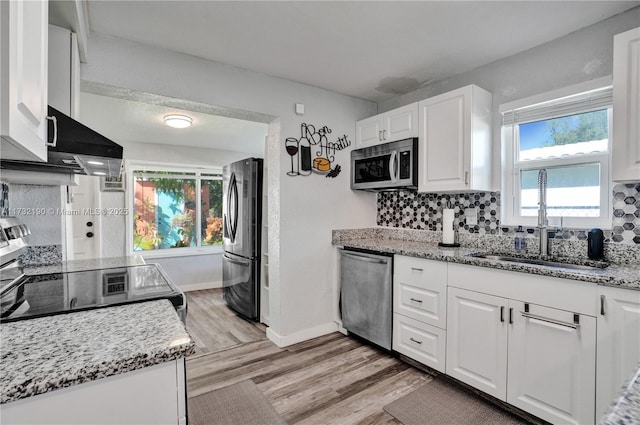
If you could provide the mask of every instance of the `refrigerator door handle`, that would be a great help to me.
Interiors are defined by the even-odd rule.
[[[223,254],[224,259],[225,259],[231,263],[240,265],[245,266],[249,266],[251,263],[251,261],[247,260],[235,259],[230,257],[225,254]]]
[[[237,183],[235,173],[232,173],[230,180],[229,187],[229,191],[227,195],[227,203],[228,207],[227,216],[227,223],[229,230],[231,242],[235,242],[236,234],[238,226],[238,194]]]

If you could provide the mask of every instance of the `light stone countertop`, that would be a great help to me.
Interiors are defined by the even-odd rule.
[[[194,353],[195,345],[169,300],[158,300],[20,321],[0,324],[0,404],[9,402],[109,376],[115,375],[182,358]]]
[[[439,247],[435,242],[379,238],[334,239],[333,245],[338,246],[389,253],[477,266],[563,278],[595,283],[602,285],[627,288],[640,290],[640,266],[611,264],[606,268],[587,270],[578,270],[574,269],[485,259],[470,256],[470,254],[486,251],[481,249],[468,247],[452,248]]]
[[[599,425],[625,425],[640,424],[640,366],[635,374],[621,390],[619,397],[611,404],[610,409],[601,419]]]

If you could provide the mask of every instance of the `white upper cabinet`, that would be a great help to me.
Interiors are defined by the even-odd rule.
[[[371,146],[382,143],[395,141],[418,136],[418,104],[414,103],[356,122],[356,148]]]
[[[49,35],[48,78],[49,82],[48,91],[48,104],[65,114],[73,118],[77,118],[78,114],[79,98],[79,77],[80,63],[77,39],[76,34],[67,29],[49,25]]]
[[[612,147],[612,175],[614,181],[640,181],[640,118],[640,67],[640,27],[614,36],[613,91],[613,124]]]
[[[46,143],[47,139],[48,71],[47,67],[48,51],[48,1],[1,1],[0,6],[0,43],[2,47],[0,55],[0,93],[0,128],[2,159],[46,161],[47,157]]]
[[[419,192],[458,192],[475,190],[484,191],[491,191],[491,140],[492,94],[474,85],[470,85],[453,91],[424,100],[419,102],[419,133],[420,137],[419,152]]]

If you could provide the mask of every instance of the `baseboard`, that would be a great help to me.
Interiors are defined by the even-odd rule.
[[[179,285],[179,288],[184,292],[209,289],[222,288],[222,282],[202,282],[198,283],[194,283]]]
[[[324,324],[316,327],[295,332],[289,335],[283,336],[276,333],[271,327],[267,328],[266,336],[279,347],[284,347],[308,340],[328,334],[336,331],[339,329],[334,321],[330,323]]]

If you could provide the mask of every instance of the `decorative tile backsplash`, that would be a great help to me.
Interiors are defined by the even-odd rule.
[[[398,192],[379,192],[377,200],[377,224],[381,226],[422,230],[442,231],[442,209],[449,203],[455,211],[455,224],[461,234],[473,234],[512,235],[517,227],[500,225],[500,192],[491,192],[444,194],[421,193],[406,191]],[[604,231],[606,242],[619,242],[629,244],[640,244],[640,183],[633,184],[616,184],[613,189],[613,211],[612,230]],[[565,229],[555,237],[567,240],[587,240],[587,229]],[[467,225],[464,215],[464,209],[477,208],[478,225]],[[526,228],[528,233],[537,236],[537,228]]]

